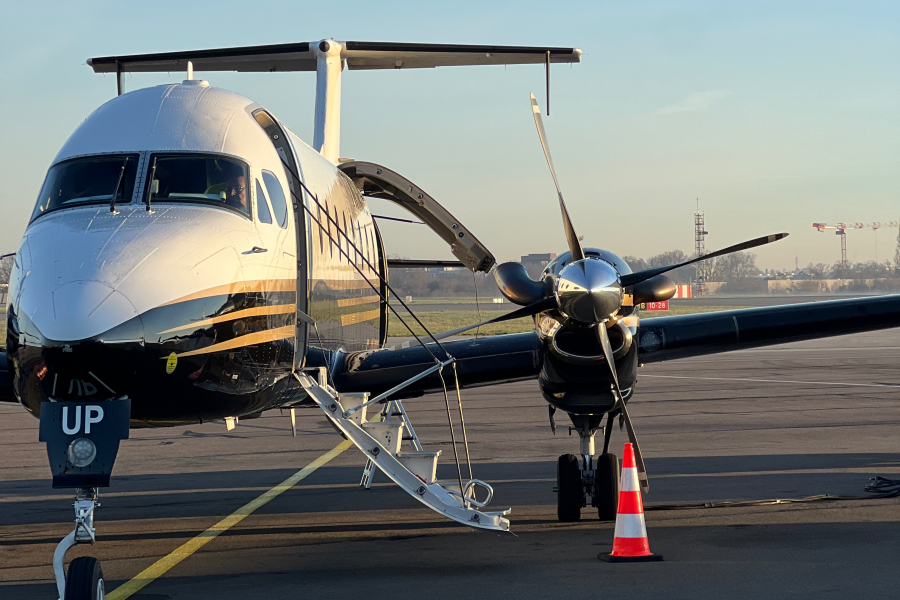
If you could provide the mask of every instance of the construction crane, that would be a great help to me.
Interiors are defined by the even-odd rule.
[[[846,232],[849,229],[871,229],[876,231],[882,228],[896,228],[900,227],[900,222],[896,221],[887,221],[883,222],[871,222],[865,223],[861,222],[847,223],[842,222],[834,225],[830,225],[825,223],[813,223],[813,226],[820,232],[827,230],[835,230],[836,235],[840,236],[841,242],[841,265],[846,268],[848,264],[847,257]]]

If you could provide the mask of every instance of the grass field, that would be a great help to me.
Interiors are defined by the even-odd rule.
[[[432,333],[447,331],[500,316],[515,309],[513,304],[506,310],[482,310],[479,315],[478,311],[465,310],[455,311],[440,311],[416,312],[417,316]],[[477,331],[479,335],[495,335],[526,332],[533,330],[533,319],[527,317],[486,326]],[[704,307],[672,307],[667,311],[643,311],[640,316],[647,318],[732,310],[744,307],[722,306],[706,306]],[[408,337],[410,333],[395,316],[391,315],[389,322],[389,337]],[[416,335],[423,335],[424,331],[404,314],[404,319],[412,326]],[[461,335],[475,335],[475,329]]]

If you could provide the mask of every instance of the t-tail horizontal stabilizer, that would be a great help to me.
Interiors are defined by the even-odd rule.
[[[341,73],[345,67],[351,70],[430,68],[446,66],[545,64],[548,69],[548,89],[550,63],[579,63],[582,52],[576,48],[441,44],[341,41],[327,39],[321,41],[241,47],[206,49],[148,54],[99,57],[87,59],[87,64],[97,73],[117,73],[118,91],[122,93],[121,73],[130,72],[173,72],[214,71],[269,72],[317,71],[317,81],[314,138],[313,147],[336,165],[339,156]]]

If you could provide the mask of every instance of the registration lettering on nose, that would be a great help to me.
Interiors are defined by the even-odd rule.
[[[91,434],[91,426],[102,422],[104,415],[103,407],[96,405],[88,405],[86,406],[74,406],[71,411],[74,414],[70,417],[69,406],[62,406],[62,429],[64,434],[69,435],[76,435],[82,430],[82,408],[84,413],[84,434]]]

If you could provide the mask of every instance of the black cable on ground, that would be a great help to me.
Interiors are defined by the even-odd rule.
[[[830,495],[826,494],[810,496],[799,498],[754,500],[744,501],[728,501],[682,504],[653,504],[644,506],[644,511],[661,510],[676,510],[742,507],[821,502],[881,499],[900,497],[900,480],[893,480],[877,476],[870,479],[869,483],[864,488],[868,495]]]

